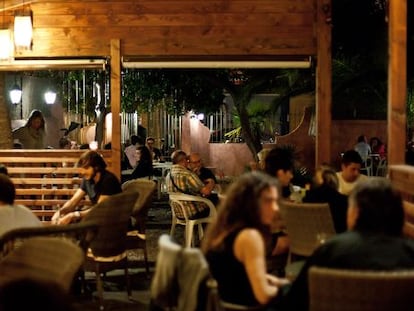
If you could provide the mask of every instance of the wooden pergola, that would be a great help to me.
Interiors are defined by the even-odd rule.
[[[33,46],[31,50],[15,52],[15,62],[1,66],[2,70],[23,70],[17,63],[22,60],[29,61],[32,67],[45,60],[67,60],[95,58],[109,59],[111,78],[111,107],[113,115],[119,115],[121,98],[121,71],[123,59],[139,58],[154,61],[167,58],[192,61],[234,59],[245,62],[257,57],[265,61],[311,56],[316,65],[316,104],[317,110],[316,165],[331,160],[331,0],[203,0],[197,1],[175,0],[116,0],[34,0],[30,1],[4,0],[3,24],[11,25],[16,12],[23,9],[32,11],[34,29]],[[390,62],[389,103],[389,157],[391,165],[404,163],[405,129],[405,83],[403,71],[405,65],[403,32],[406,26],[406,1],[390,0]],[[112,170],[120,176],[120,118],[113,118],[112,133]]]

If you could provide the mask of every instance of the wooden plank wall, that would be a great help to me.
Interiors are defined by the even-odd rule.
[[[80,155],[86,151],[84,150],[0,150],[0,163],[4,164],[8,169],[8,173],[16,188],[16,197],[15,204],[21,204],[30,208],[43,221],[48,222],[58,206],[62,206],[74,193],[79,186],[81,181],[78,168],[75,167]],[[107,150],[101,150],[100,152],[103,156],[108,166],[108,170],[113,170],[112,164],[111,151]],[[84,200],[81,205],[90,205],[89,200]]]
[[[21,9],[21,4],[25,2],[25,9],[31,9],[33,13],[34,33],[32,50],[20,52],[16,56],[35,57],[110,56],[110,39],[120,39],[122,55],[148,56],[167,55],[247,55],[316,55],[315,0],[186,0],[139,0],[133,1],[85,0],[81,1],[69,0],[30,1],[12,0],[5,0],[6,18],[11,25],[15,11]]]

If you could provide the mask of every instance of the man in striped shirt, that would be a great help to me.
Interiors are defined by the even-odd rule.
[[[214,187],[210,184],[205,185],[195,173],[188,169],[188,158],[186,153],[181,150],[177,150],[171,155],[173,166],[172,164],[171,170],[167,177],[167,184],[168,192],[175,192],[201,196],[205,197],[210,195]],[[193,202],[186,202],[186,206],[188,207],[189,215],[190,219],[202,218],[208,216],[209,210],[205,204]],[[176,209],[176,214],[178,218],[184,218],[180,211]]]

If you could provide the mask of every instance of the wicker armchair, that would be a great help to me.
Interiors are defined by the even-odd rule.
[[[303,265],[304,261],[293,262],[294,255],[297,255],[301,257],[309,257],[319,245],[318,236],[324,235],[326,237],[332,236],[336,234],[330,210],[328,203],[305,203],[283,202],[280,207],[282,217],[286,225],[288,235],[290,242],[290,247],[289,251],[288,264],[286,267],[286,276],[291,279],[294,279]]]
[[[117,269],[124,269],[126,280],[126,289],[130,298],[131,292],[128,270],[128,263],[126,251],[126,236],[132,211],[138,197],[138,192],[125,192],[109,196],[108,198],[94,206],[82,221],[92,221],[98,224],[99,228],[97,235],[91,242],[86,258],[84,267],[86,271],[91,271],[95,273],[100,306],[103,310],[103,287],[101,274]]]
[[[9,282],[21,279],[28,279],[56,284],[61,287],[64,291],[68,292],[73,282],[74,277],[81,267],[84,261],[85,255],[81,248],[72,241],[64,238],[54,237],[35,237],[28,239],[17,248],[12,251],[0,261],[0,286],[4,285]]]
[[[123,192],[137,191],[139,195],[132,212],[133,222],[133,226],[132,230],[129,230],[127,234],[127,250],[142,249],[144,256],[145,267],[147,275],[149,274],[149,269],[146,234],[146,224],[148,216],[148,212],[152,205],[153,196],[157,188],[156,182],[146,179],[136,179],[125,182],[122,186]]]
[[[82,248],[86,254],[86,252],[92,239],[93,239],[98,230],[98,226],[96,223],[88,221],[66,225],[49,225],[38,227],[26,227],[13,229],[0,236],[0,252],[1,256],[5,256],[28,239],[35,237],[64,237],[72,240]]]
[[[369,271],[347,270],[316,267],[312,267],[309,271],[309,285],[310,311],[387,311],[391,310],[396,311],[407,311],[413,309],[412,302],[412,290],[414,287],[414,270],[398,271]]]

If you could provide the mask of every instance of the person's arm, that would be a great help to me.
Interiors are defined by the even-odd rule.
[[[86,193],[80,188],[76,190],[76,191],[72,197],[72,198],[67,201],[59,210],[61,215],[64,215],[75,210],[79,203],[85,196]]]
[[[279,286],[286,284],[285,280],[274,277],[269,277],[266,271],[265,252],[265,247],[263,238],[259,232],[255,229],[243,229],[238,235],[235,240],[233,251],[234,251],[235,256],[244,266],[255,297],[260,304],[266,304],[277,295]]]
[[[71,222],[75,216],[78,216],[74,212],[79,203],[84,197],[86,193],[81,189],[79,188],[74,194],[71,199],[66,202],[53,216],[51,220],[53,224],[67,224]]]

